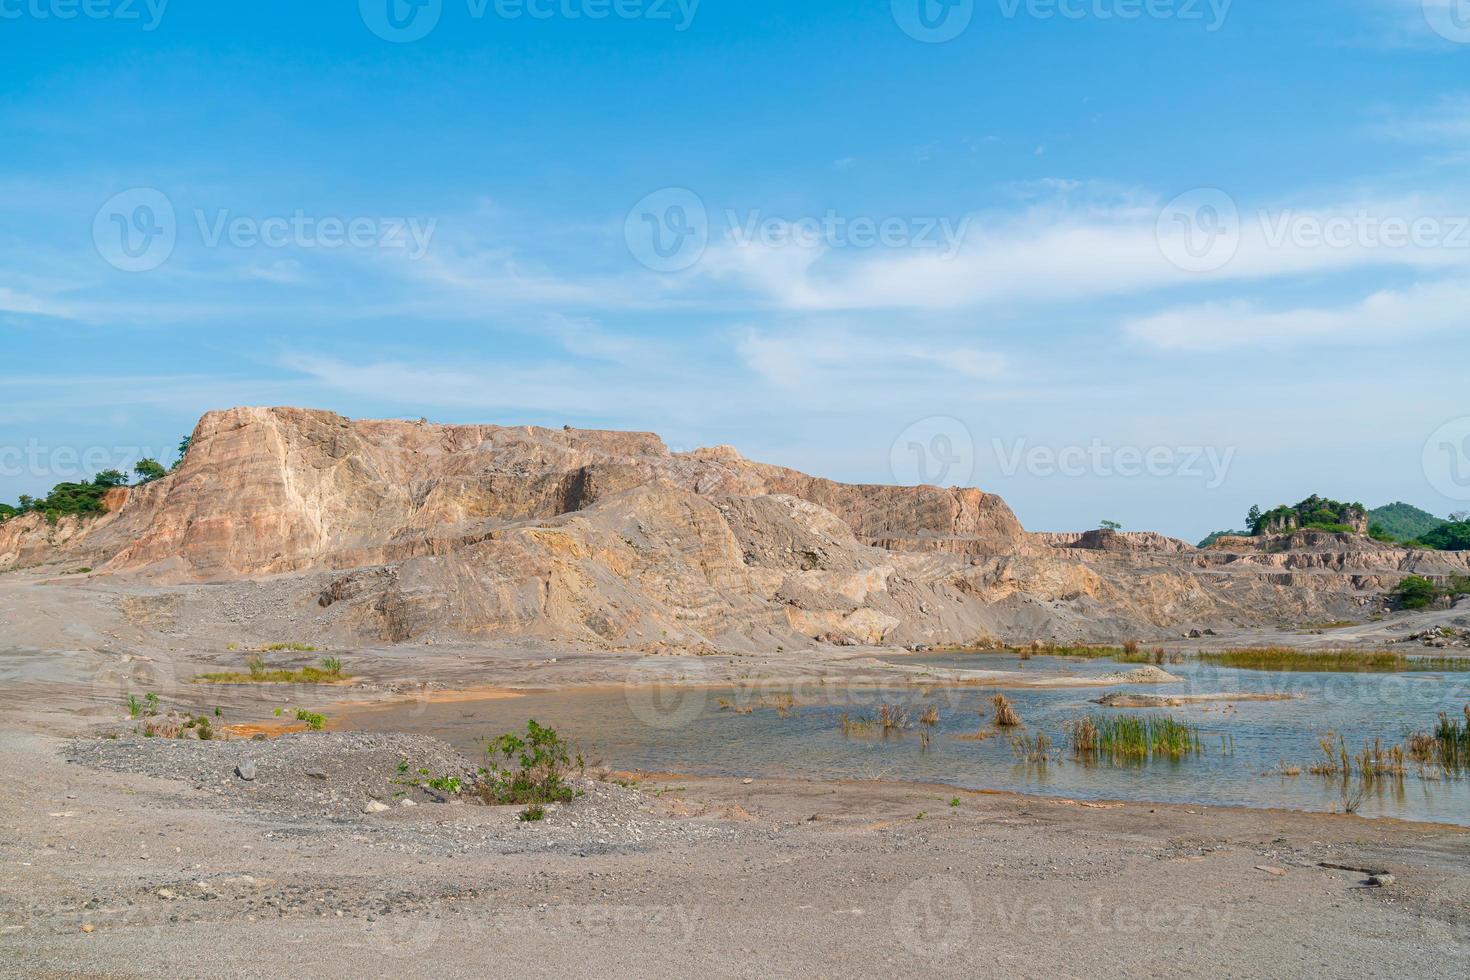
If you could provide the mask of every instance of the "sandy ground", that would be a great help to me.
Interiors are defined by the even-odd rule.
[[[599,847],[569,826],[585,818],[575,802],[541,825],[520,825],[495,808],[425,805],[380,816],[326,820],[225,806],[205,785],[64,764],[61,739],[7,734],[0,741],[0,765],[11,778],[0,804],[1,972],[7,976],[353,977],[414,972],[445,976],[815,976],[891,974],[953,976],[1464,976],[1470,969],[1470,833],[1458,829],[1318,815],[1139,805],[1088,805],[893,783],[744,782],[665,776],[639,782],[640,840],[607,834]],[[1396,880],[1385,887],[1365,887],[1365,871],[1388,871]]]
[[[231,766],[167,777],[68,763],[69,739],[119,719],[125,691],[154,690],[183,708],[221,707],[230,721],[267,721],[281,701],[327,709],[344,701],[483,696],[514,688],[649,682],[715,684],[750,678],[903,678],[860,649],[813,657],[659,658],[525,646],[441,646],[340,650],[356,679],[340,688],[201,688],[188,682],[200,670],[236,668],[243,655],[224,649],[229,624],[158,628],[65,584],[23,595],[13,578],[0,584],[0,768],[9,778],[0,799],[0,976],[352,977],[417,973],[441,976],[976,976],[1470,976],[1470,831],[1331,815],[1144,805],[1084,804],[889,782],[748,782],[674,776],[641,777],[616,807],[595,793],[529,826],[502,809],[428,802],[382,814],[263,807],[231,794]],[[1354,629],[1363,646],[1422,626],[1407,619]],[[1253,640],[1346,646],[1311,633]],[[1368,871],[1392,874],[1391,884],[1367,886]],[[280,663],[307,663],[320,655],[281,655]]]

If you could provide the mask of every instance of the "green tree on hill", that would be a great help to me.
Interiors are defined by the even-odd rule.
[[[1381,535],[1374,535],[1386,540],[1411,541],[1428,533],[1447,522],[1423,510],[1403,502],[1396,502],[1370,511],[1370,522],[1381,531]]]
[[[1470,551],[1470,521],[1455,523],[1445,523],[1419,538],[1418,542],[1436,550],[1447,551]]]

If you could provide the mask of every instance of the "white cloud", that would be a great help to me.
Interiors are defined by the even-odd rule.
[[[994,381],[1004,379],[1013,368],[1005,356],[940,342],[868,337],[851,331],[831,330],[789,332],[778,336],[766,331],[750,330],[739,340],[737,351],[745,365],[772,386],[791,389],[855,392],[874,385],[960,383],[968,381]]]
[[[915,247],[879,251],[839,247],[724,240],[712,247],[695,277],[682,284],[692,290],[708,277],[738,283],[759,302],[787,311],[928,310],[975,309],[1007,303],[1052,304],[1100,297],[1136,295],[1166,288],[1268,280],[1366,267],[1443,269],[1470,265],[1470,242],[1444,244],[1453,236],[1470,237],[1470,204],[1408,198],[1298,207],[1240,208],[1239,247],[1231,261],[1208,273],[1184,271],[1169,260],[1183,231],[1159,230],[1162,205],[1068,206],[1033,207],[1016,218],[970,222],[957,252]],[[1390,220],[1408,224],[1422,217],[1433,220],[1439,237],[1426,246],[1384,244],[1380,230]],[[1299,229],[1325,228],[1347,229],[1346,242],[1326,243],[1298,236]]]
[[[16,313],[61,318],[70,318],[74,315],[70,308],[51,300],[40,298],[0,286],[0,313]]]
[[[1470,327],[1470,282],[1459,280],[1415,286],[1401,291],[1383,290],[1352,304],[1334,307],[1271,310],[1250,302],[1215,303],[1176,308],[1125,323],[1126,334],[1138,341],[1163,350],[1205,352],[1252,348],[1277,350],[1309,342],[1336,344],[1375,342],[1391,343],[1410,335]]]

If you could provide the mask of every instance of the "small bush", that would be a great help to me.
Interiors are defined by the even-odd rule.
[[[327,720],[325,716],[317,713],[310,712],[305,709],[298,709],[295,716],[298,721],[305,722],[311,731],[321,731],[323,730]]]
[[[503,761],[485,773],[485,780],[478,789],[482,800],[493,805],[558,803],[569,801],[577,794],[570,784],[574,763],[570,747],[556,731],[530,720],[525,733],[509,733],[492,740],[487,750],[491,757]],[[579,754],[574,762],[577,769],[583,768],[583,762]]]
[[[538,822],[544,820],[546,812],[543,806],[539,804],[532,804],[520,813],[518,817],[520,822]]]

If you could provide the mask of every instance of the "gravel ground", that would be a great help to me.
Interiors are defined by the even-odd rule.
[[[325,823],[374,832],[385,846],[440,853],[463,853],[472,848],[507,853],[555,851],[583,855],[648,849],[730,835],[726,830],[654,820],[647,796],[604,779],[576,777],[572,784],[579,795],[568,803],[545,806],[545,819],[530,823],[521,820],[522,806],[485,806],[464,794],[457,796],[420,785],[431,777],[458,776],[467,788],[476,781],[477,768],[446,743],[423,735],[351,733],[292,734],[271,740],[76,739],[66,744],[66,761],[100,770],[166,779],[178,784],[169,802],[178,803],[186,792],[191,801],[274,822],[293,816],[312,828]]]
[[[359,798],[386,784],[403,754],[452,765],[455,754],[430,738],[321,734],[257,743],[79,741],[0,732],[0,769],[12,778],[0,801],[0,977],[353,977],[418,973],[447,977],[523,976],[1016,976],[1463,977],[1470,973],[1470,834],[1460,829],[1311,814],[1041,800],[890,782],[751,781],[644,775],[631,788],[601,783],[541,824],[519,824],[511,809],[429,802],[376,814],[353,812]],[[255,760],[259,786],[239,786],[233,767]],[[1394,876],[1380,887],[1367,884],[1370,870]]]

